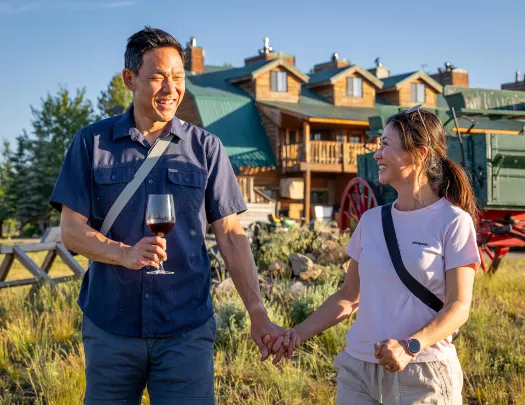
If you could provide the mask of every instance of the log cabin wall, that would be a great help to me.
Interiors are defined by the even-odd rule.
[[[247,93],[253,98],[255,98],[255,86],[254,81],[253,81],[250,79],[247,80],[239,82],[238,82],[235,84]]]
[[[400,97],[400,93],[397,89],[393,88],[392,89],[378,94],[378,97],[384,100],[386,103],[394,105],[400,105],[399,103]]]
[[[285,68],[280,66],[262,74],[255,79],[255,98],[258,100],[267,100],[289,102],[298,103],[300,98],[301,88],[301,81]],[[271,71],[287,72],[287,91],[283,92],[271,91],[270,83]]]
[[[432,107],[432,108],[437,106],[437,92],[432,88],[424,81],[420,79],[416,79],[409,82],[403,84],[399,91],[399,106],[411,106],[415,104],[421,104],[425,107]],[[411,100],[411,84],[415,83],[420,84],[425,84],[425,102],[423,103],[418,102]]]
[[[371,107],[375,106],[375,99],[376,93],[375,86],[357,73],[351,73],[353,74],[346,75],[333,84],[334,97],[333,104],[341,106],[348,106]],[[347,78],[362,78],[362,97],[349,97],[347,94]]]
[[[177,109],[176,115],[178,118],[195,125],[201,127],[203,126],[194,100],[190,94],[186,93],[181,103]]]

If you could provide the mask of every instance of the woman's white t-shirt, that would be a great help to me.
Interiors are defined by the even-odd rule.
[[[380,206],[365,212],[357,226],[347,247],[347,252],[351,258],[359,263],[360,289],[360,301],[356,319],[348,332],[346,350],[351,356],[367,362],[378,363],[374,355],[374,344],[387,339],[396,339],[401,340],[413,334],[435,317],[436,313],[411,293],[399,278],[391,261],[384,238]],[[424,208],[412,211],[399,211],[392,204],[392,215],[403,263],[412,276],[444,302],[445,299],[445,271],[461,266],[473,265],[476,271],[480,262],[473,221],[468,213],[453,205],[444,197],[438,201]],[[442,360],[456,356],[456,350],[449,337],[418,353],[411,362],[424,362]]]

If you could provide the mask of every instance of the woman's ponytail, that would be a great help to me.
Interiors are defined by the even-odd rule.
[[[442,180],[439,186],[439,195],[446,198],[453,204],[459,207],[470,214],[476,226],[479,218],[480,212],[473,189],[466,172],[463,167],[458,164],[448,157],[441,158],[442,172]]]

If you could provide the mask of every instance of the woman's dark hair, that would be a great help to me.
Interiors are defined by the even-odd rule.
[[[429,111],[420,109],[412,112],[401,112],[389,118],[386,123],[390,124],[399,132],[403,149],[410,153],[417,164],[424,159],[420,148],[425,147],[429,150],[424,162],[426,175],[431,183],[437,183],[439,196],[444,197],[452,203],[470,214],[476,225],[480,212],[470,180],[464,168],[455,162],[447,156],[447,147],[444,127],[438,117]]]
[[[177,50],[181,57],[183,64],[185,64],[185,53],[180,43],[176,39],[166,32],[162,30],[153,28],[146,26],[144,29],[132,35],[128,40],[125,53],[125,68],[130,69],[133,73],[137,75],[143,61],[143,55],[147,52],[151,50],[163,47],[172,47]]]

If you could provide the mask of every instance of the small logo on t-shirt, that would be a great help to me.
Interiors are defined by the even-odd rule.
[[[413,241],[412,244],[416,245],[425,246],[429,246],[428,243]]]

